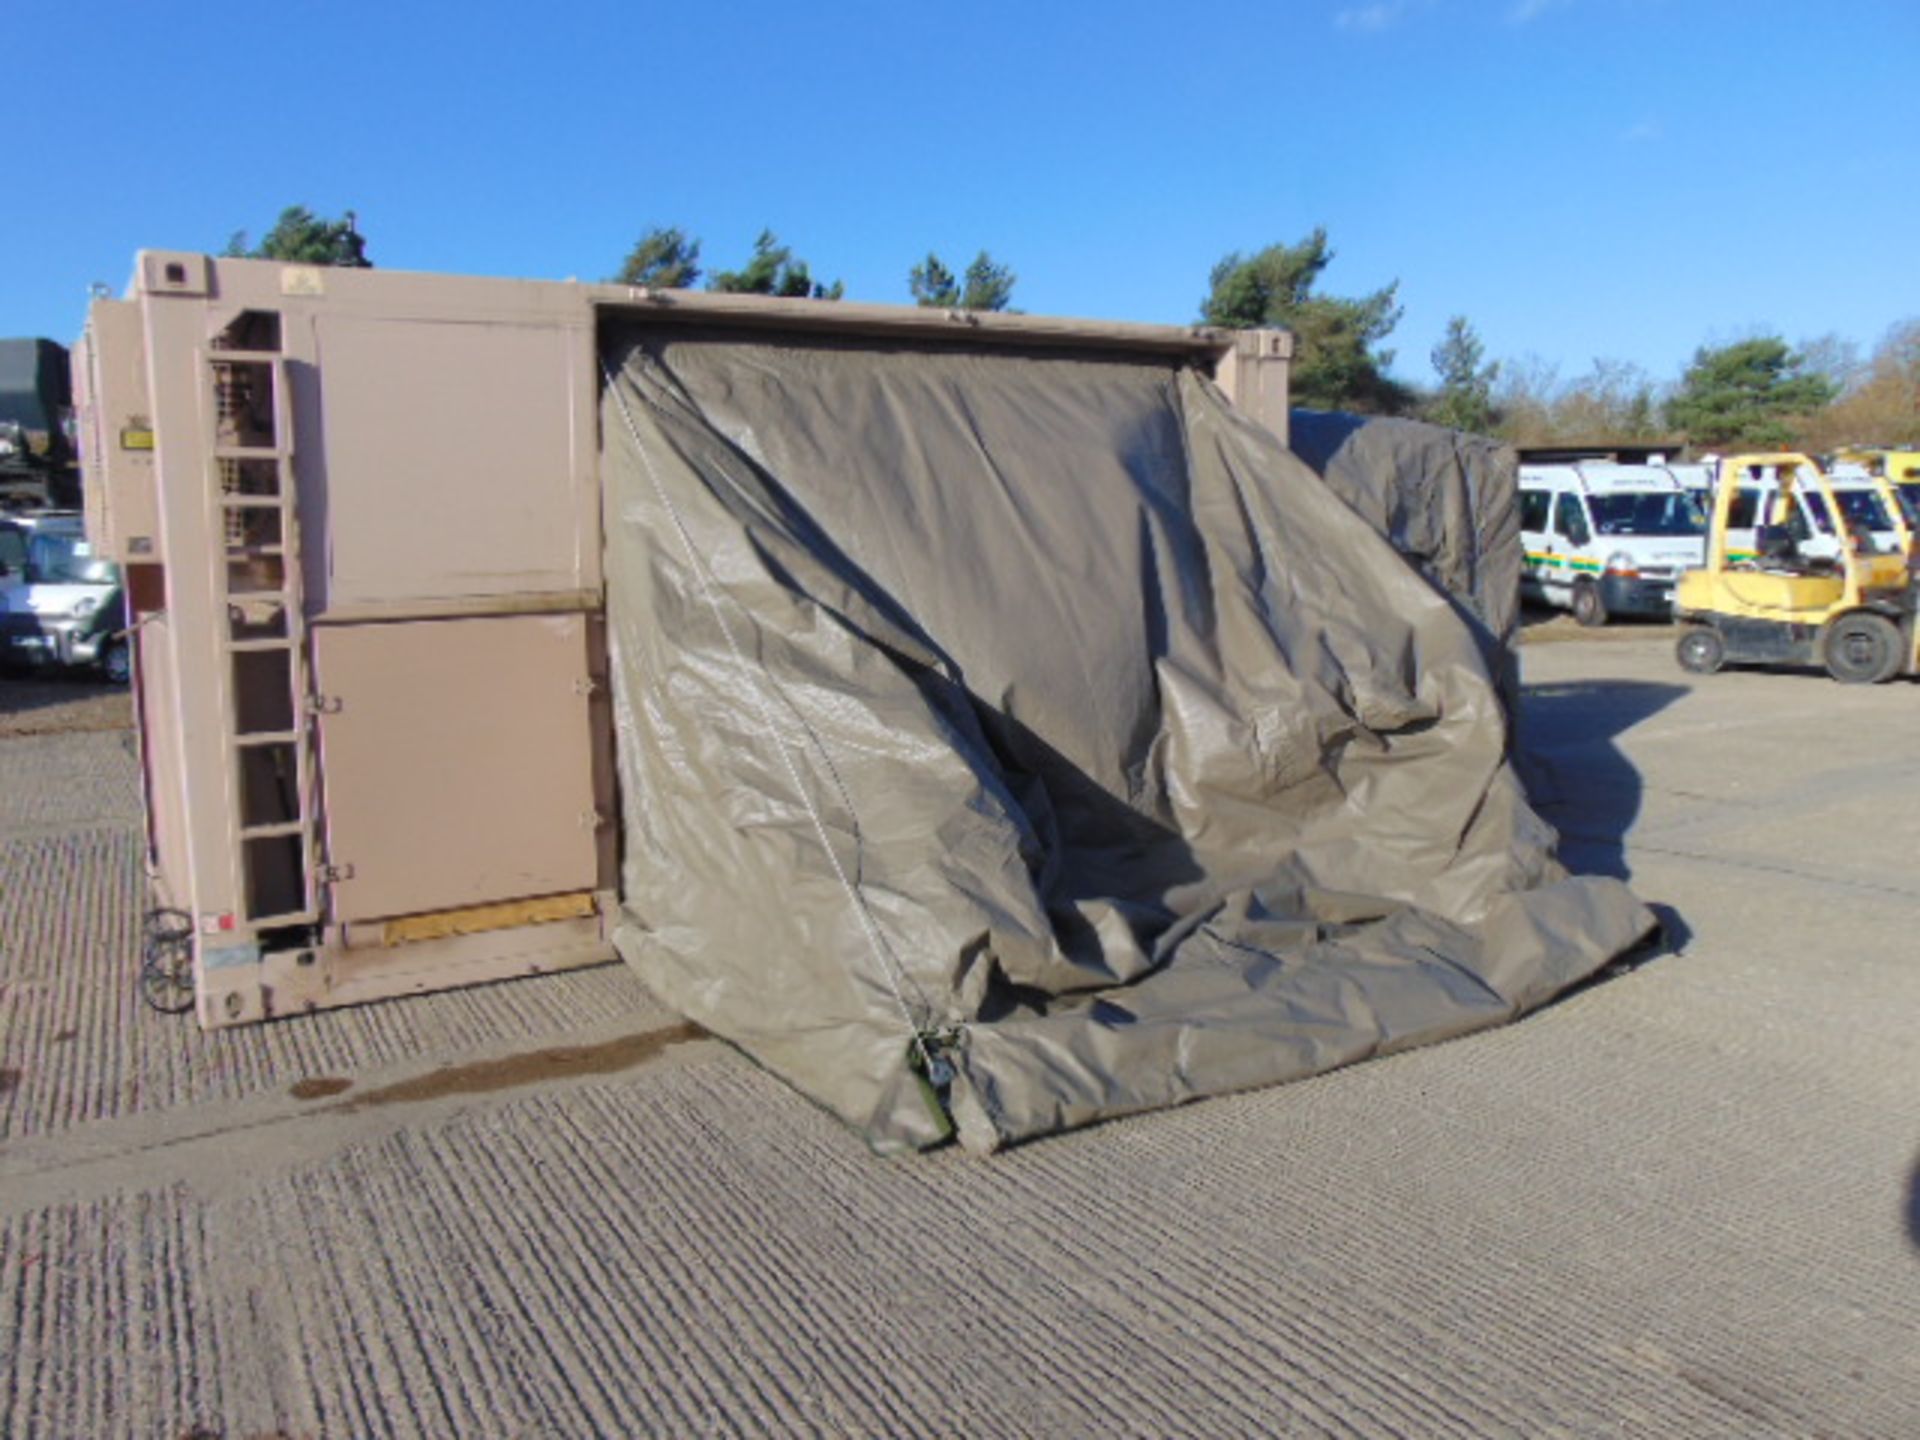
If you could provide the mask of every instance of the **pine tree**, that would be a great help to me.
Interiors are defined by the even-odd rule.
[[[717,292],[762,294],[793,298],[840,300],[844,294],[844,286],[839,280],[827,285],[813,281],[806,262],[794,258],[789,247],[780,244],[771,229],[762,231],[756,241],[753,255],[741,270],[720,272],[713,276],[709,288]]]
[[[1666,406],[1667,420],[1697,446],[1779,447],[1793,442],[1795,430],[1789,419],[1819,410],[1833,400],[1838,388],[1826,375],[1806,371],[1802,359],[1778,336],[1765,336],[1716,348],[1701,347]]]
[[[1443,338],[1433,349],[1430,357],[1441,383],[1440,391],[1428,408],[1428,418],[1441,425],[1477,434],[1491,431],[1495,416],[1490,394],[1500,370],[1498,363],[1484,364],[1485,348],[1465,316],[1451,317]]]
[[[699,266],[700,241],[687,236],[679,227],[653,227],[640,236],[612,283],[652,288],[691,288],[696,285],[702,273]]]
[[[1314,287],[1334,257],[1324,228],[1317,228],[1298,245],[1273,244],[1249,257],[1236,251],[1223,258],[1211,272],[1209,294],[1201,305],[1205,323],[1226,328],[1284,327],[1295,335],[1295,357],[1290,384],[1297,401],[1308,406],[1390,413],[1406,409],[1412,399],[1406,388],[1385,375],[1394,352],[1376,348],[1401,320],[1396,281],[1368,295],[1350,299],[1317,294]]]

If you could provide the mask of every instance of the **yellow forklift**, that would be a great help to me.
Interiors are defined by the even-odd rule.
[[[1728,663],[1821,665],[1842,684],[1882,683],[1915,667],[1914,587],[1905,546],[1882,550],[1863,526],[1848,523],[1825,474],[1811,458],[1799,452],[1733,455],[1720,462],[1704,567],[1684,572],[1675,588],[1674,613],[1683,628],[1675,650],[1680,667],[1695,674],[1712,674]],[[1736,561],[1729,552],[1729,518],[1744,477],[1771,469],[1776,481],[1755,530],[1751,556]],[[1804,556],[1791,525],[1802,488],[1820,497],[1841,541],[1835,555]],[[1899,502],[1888,495],[1882,499],[1897,516]]]

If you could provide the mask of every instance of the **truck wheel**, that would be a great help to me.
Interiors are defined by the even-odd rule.
[[[1835,680],[1847,684],[1884,683],[1901,669],[1900,632],[1885,616],[1869,612],[1855,612],[1836,619],[1828,628],[1824,650],[1826,669]]]
[[[1597,583],[1589,579],[1581,579],[1574,583],[1571,599],[1572,614],[1577,623],[1584,627],[1594,628],[1604,626],[1610,617]]]
[[[101,656],[101,666],[105,679],[110,683],[118,685],[129,683],[131,676],[131,664],[129,644],[125,637],[108,642]]]
[[[1710,675],[1722,668],[1727,656],[1724,641],[1717,631],[1707,625],[1686,629],[1676,644],[1676,658],[1681,669],[1693,674]]]

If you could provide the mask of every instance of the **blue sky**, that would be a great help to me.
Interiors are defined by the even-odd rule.
[[[1323,288],[1350,294],[1401,281],[1397,374],[1429,382],[1428,352],[1452,313],[1467,314],[1495,356],[1537,355],[1571,376],[1602,355],[1674,377],[1698,344],[1774,329],[1796,341],[1834,331],[1869,348],[1893,322],[1920,314],[1920,123],[1913,106],[1920,4],[1909,0],[1215,0],[919,6],[903,3],[463,4],[138,5],[119,0],[11,0],[6,9],[12,202],[0,231],[0,334],[77,334],[90,281],[121,289],[139,247],[219,249],[236,228],[259,234],[288,203],[359,214],[373,260],[385,267],[556,278],[607,276],[649,223],[678,223],[701,237],[709,269],[737,265],[765,225],[857,300],[906,301],[906,270],[931,247],[958,266],[984,245],[1020,273],[1015,303],[1030,311],[1164,322],[1190,322],[1218,258],[1328,226],[1337,255]]]

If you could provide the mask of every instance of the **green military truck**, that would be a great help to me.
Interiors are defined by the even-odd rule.
[[[44,338],[0,339],[0,510],[78,508],[80,503],[79,471],[67,427],[72,405],[69,357],[65,346]]]

